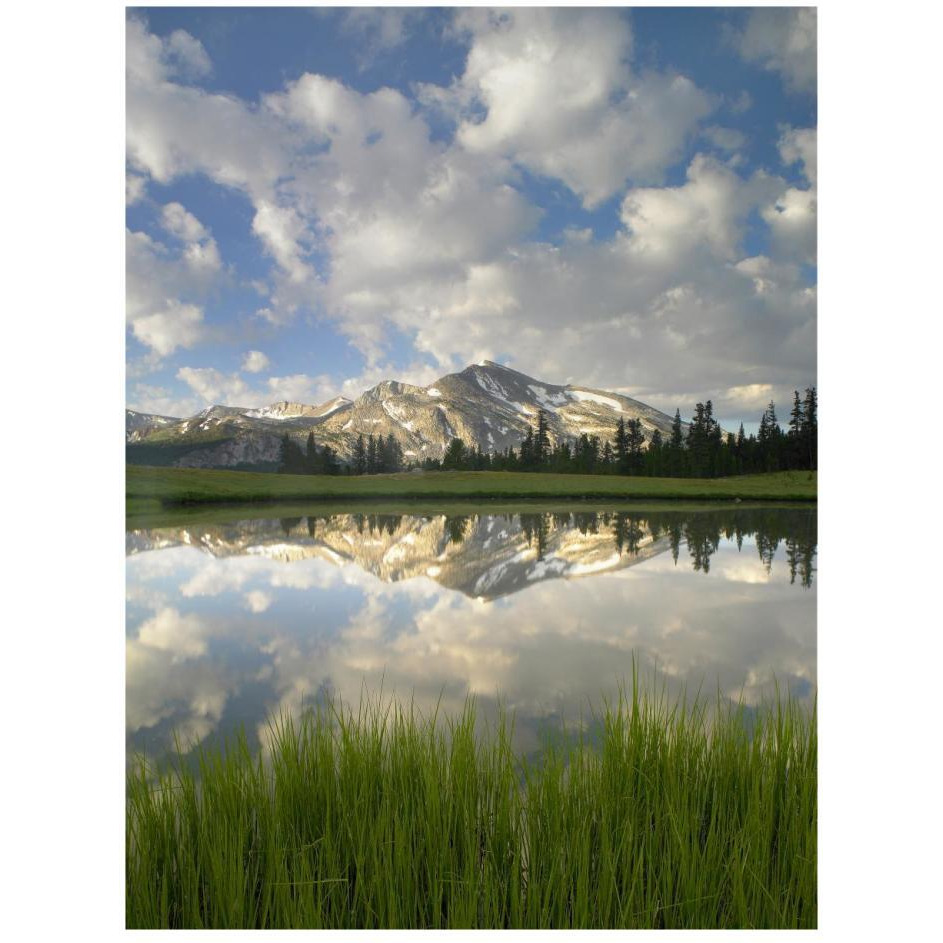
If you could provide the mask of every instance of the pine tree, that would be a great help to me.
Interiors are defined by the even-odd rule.
[[[535,447],[533,429],[528,425],[528,430],[520,446],[520,456],[519,460],[521,469],[525,471],[533,470],[535,459]]]
[[[817,469],[817,402],[816,387],[806,388],[804,404],[804,422],[802,434],[805,455],[807,456],[808,468],[812,470]]]
[[[336,452],[330,446],[326,444],[323,448],[321,459],[321,465],[324,474],[335,475],[339,473],[340,467]]]
[[[776,471],[779,467],[780,442],[782,435],[775,412],[775,403],[771,400],[761,419],[759,434],[757,440],[760,453],[760,460],[764,471]]]
[[[366,474],[377,474],[378,466],[377,444],[374,435],[370,434],[368,437],[366,459]]]
[[[624,419],[620,417],[615,436],[614,456],[616,465],[617,472],[623,475],[628,474],[630,470],[628,437],[626,431]]]
[[[300,446],[287,433],[282,436],[280,447],[279,472],[290,474],[303,474],[307,471],[305,455]]]
[[[610,472],[614,464],[614,452],[611,444],[608,439],[604,444],[601,459],[601,463],[603,467],[603,472],[606,473]]]
[[[645,440],[641,420],[637,419],[630,419],[626,426],[626,435],[628,454],[629,474],[638,474],[643,464],[643,447]]]
[[[359,434],[355,443],[353,453],[353,461],[354,473],[357,475],[362,475],[366,473],[367,457],[363,434]]]
[[[663,463],[663,452],[664,446],[662,434],[658,428],[653,430],[646,457],[646,470],[648,475],[656,477],[662,475]]]
[[[542,468],[546,465],[550,450],[550,443],[548,433],[547,413],[542,409],[538,409],[538,426],[536,435],[534,438],[534,463],[537,468]]]
[[[306,466],[306,471],[310,474],[317,474],[319,470],[318,465],[318,458],[317,447],[315,443],[313,432],[309,432],[307,439],[305,452]]]
[[[676,413],[672,425],[668,448],[669,452],[669,465],[670,474],[674,477],[684,476],[684,440],[680,410],[676,408]]]
[[[789,429],[787,436],[788,440],[788,468],[801,468],[805,460],[804,451],[803,433],[805,426],[805,420],[803,406],[799,396],[798,390],[795,390],[793,407],[790,414]]]
[[[466,454],[466,449],[462,439],[455,437],[451,439],[442,460],[442,466],[443,470],[461,470],[464,465]]]

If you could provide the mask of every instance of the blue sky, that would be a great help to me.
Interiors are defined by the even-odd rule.
[[[793,390],[816,382],[816,22],[811,9],[609,9],[285,9],[141,8],[127,14],[127,403],[143,411],[185,416],[216,401],[253,407],[282,399],[321,402],[343,392],[350,397],[386,377],[424,383],[483,358],[494,359],[550,382],[576,382],[625,392],[672,413],[709,398],[725,424],[754,423],[771,397],[785,418]]]

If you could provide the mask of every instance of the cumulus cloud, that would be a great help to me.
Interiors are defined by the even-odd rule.
[[[130,326],[135,338],[146,345],[160,357],[167,356],[179,348],[190,348],[199,343],[204,337],[204,320],[203,309],[195,305],[183,303],[175,299],[170,299],[164,305],[162,309],[136,318]]]
[[[504,156],[541,175],[560,179],[591,208],[618,191],[628,179],[644,182],[660,180],[667,168],[678,159],[684,142],[712,106],[709,97],[689,79],[678,74],[648,73],[641,77],[631,72],[632,35],[627,21],[615,11],[521,8],[500,13],[479,9],[461,11],[456,26],[469,35],[471,44],[463,75],[449,92],[425,88],[425,101],[450,108],[461,116],[456,138],[469,152]]]
[[[684,253],[706,245],[717,257],[729,259],[735,255],[742,237],[743,224],[749,212],[766,196],[771,196],[779,186],[776,181],[761,173],[746,182],[729,168],[704,155],[697,155],[687,170],[687,182],[679,187],[634,189],[629,191],[622,203],[621,216],[630,237],[630,248],[633,253],[664,258],[673,264]]]
[[[759,64],[766,70],[780,72],[787,87],[798,92],[815,93],[817,77],[817,10],[813,7],[803,8],[759,8],[751,11],[744,29],[737,37],[740,54],[746,61]]]
[[[797,129],[787,128],[779,139],[779,152],[785,166],[800,164],[802,173],[809,187],[789,187],[779,194],[774,202],[764,208],[761,215],[770,228],[774,248],[782,256],[813,264],[816,258],[817,236],[817,137],[815,129]]]
[[[131,206],[143,200],[146,194],[147,183],[146,178],[129,172],[126,176],[126,205]]]
[[[192,389],[204,404],[244,405],[243,398],[250,395],[250,388],[243,378],[237,374],[225,374],[215,368],[205,367],[201,368],[183,367],[177,371],[176,377]]]
[[[128,151],[132,172],[166,182],[194,172],[245,194],[253,207],[252,232],[272,262],[255,315],[279,331],[301,312],[331,319],[366,358],[365,370],[339,387],[328,377],[291,374],[252,387],[242,378],[191,366],[184,380],[195,395],[252,406],[283,398],[317,403],[340,392],[350,396],[390,376],[421,383],[483,357],[497,358],[550,381],[572,380],[626,391],[668,409],[760,379],[784,390],[814,378],[815,292],[801,277],[798,263],[814,258],[815,162],[814,129],[782,129],[779,150],[784,167],[799,167],[805,181],[791,184],[771,171],[747,173],[704,154],[690,160],[683,183],[664,187],[661,176],[711,108],[711,99],[681,75],[633,72],[631,29],[615,11],[515,10],[504,15],[469,9],[456,16],[469,48],[464,70],[450,88],[422,87],[423,108],[395,88],[361,93],[332,78],[308,73],[252,104],[181,83],[162,40],[129,28]],[[132,253],[150,285],[187,285],[187,291],[139,291],[138,316],[165,315],[139,329],[154,350],[169,351],[199,343],[205,292],[219,254],[183,208],[162,211],[168,245],[135,233]],[[541,214],[521,185],[520,167],[562,181],[588,205],[619,193],[619,229],[604,240],[582,226],[560,235],[559,245],[531,241]],[[742,243],[747,224],[758,219],[770,230],[766,270],[752,272]],[[393,337],[412,341],[415,363],[396,371],[387,364]],[[432,135],[427,119],[433,103],[450,110],[455,136]],[[704,132],[716,148],[728,150],[744,144],[735,130],[714,124]],[[168,296],[201,312],[166,307]]]
[[[255,350],[250,350],[245,355],[243,359],[241,368],[244,372],[253,373],[258,373],[263,371],[269,367],[270,363],[269,359],[263,352]]]
[[[128,231],[126,235],[126,314],[133,336],[159,358],[168,356],[178,349],[194,347],[206,337],[202,300],[212,288],[222,267],[217,245],[203,224],[179,203],[171,203],[162,208],[160,219],[162,227],[177,243],[172,247],[140,231]]]
[[[789,166],[800,162],[803,174],[809,183],[814,187],[817,182],[817,131],[812,128],[787,128],[782,134],[778,143],[779,153],[784,164]]]

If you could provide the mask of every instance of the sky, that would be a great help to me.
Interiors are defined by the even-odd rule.
[[[795,390],[816,384],[816,13],[809,8],[384,9],[135,8],[126,17],[126,218],[127,406],[142,411],[184,417],[214,403],[254,407],[286,399],[318,404],[342,393],[352,398],[384,378],[424,384],[485,358],[551,383],[575,383],[618,391],[685,418],[708,398],[725,428],[744,421],[749,432],[771,398],[784,425]]]

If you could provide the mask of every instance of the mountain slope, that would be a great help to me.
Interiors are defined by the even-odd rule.
[[[172,420],[144,428],[132,441],[149,449],[128,448],[128,461],[152,461],[156,446],[167,446],[175,453],[168,463],[188,467],[269,467],[278,462],[280,438],[285,432],[303,444],[310,431],[319,445],[329,444],[344,459],[350,459],[358,435],[393,436],[409,462],[441,457],[452,437],[459,437],[468,445],[489,453],[518,447],[528,428],[536,428],[539,409],[546,411],[551,442],[576,440],[581,434],[612,440],[619,420],[640,419],[647,441],[656,428],[666,437],[670,432],[672,417],[624,395],[585,386],[548,384],[488,360],[443,377],[427,388],[386,380],[352,401],[340,396],[318,406],[283,402],[259,409],[213,406],[188,419]]]

